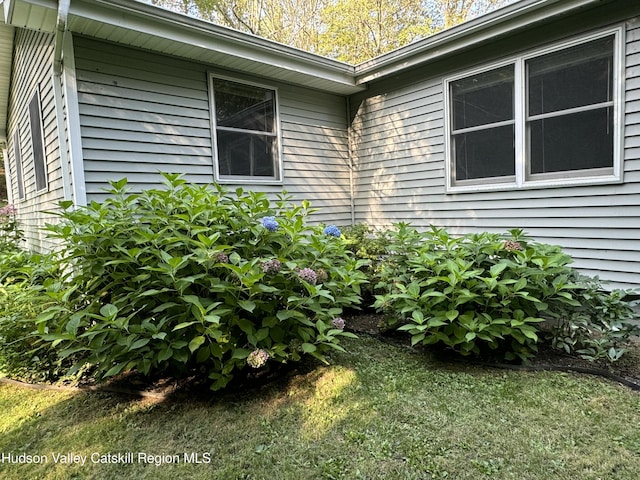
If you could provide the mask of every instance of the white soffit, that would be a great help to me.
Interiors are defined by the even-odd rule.
[[[364,87],[355,85],[354,67],[345,63],[329,59],[287,46],[134,0],[71,0],[66,28],[73,33],[140,48],[165,54],[177,56],[216,66],[345,95],[362,91]],[[58,0],[4,0],[5,21],[12,26],[53,33],[56,27]]]
[[[363,86],[356,86],[353,66],[306,52],[207,22],[132,0],[71,0],[67,28],[74,33],[141,48],[256,75],[275,79],[342,94],[349,94],[363,90]]]
[[[7,135],[6,129],[7,125],[8,101],[11,76],[12,57],[13,47],[14,28],[0,23],[0,142],[6,141]]]

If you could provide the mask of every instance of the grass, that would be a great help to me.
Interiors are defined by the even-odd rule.
[[[0,454],[47,455],[47,465],[0,463],[0,477],[4,479],[236,479],[485,479],[597,479],[636,480],[640,475],[640,395],[618,385],[590,376],[544,372],[518,372],[448,365],[368,337],[344,342],[350,353],[332,354],[332,366],[319,366],[305,373],[244,394],[211,394],[211,398],[159,402],[101,393],[75,393],[32,390],[0,384]],[[90,456],[133,452],[134,463],[92,463]],[[53,463],[53,454],[71,452],[88,457],[85,466]],[[142,462],[137,453],[159,456],[178,456],[180,463],[155,465]],[[183,456],[197,454],[203,463],[186,463]]]

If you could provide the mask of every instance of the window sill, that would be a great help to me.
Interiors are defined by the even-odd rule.
[[[223,185],[225,184],[238,185],[236,184],[247,185],[247,184],[254,185],[283,185],[283,179],[266,178],[246,177],[216,177],[215,179],[216,183]]]
[[[476,193],[498,191],[513,191],[571,187],[586,186],[614,185],[623,183],[622,176],[607,175],[608,176],[587,177],[568,179],[570,178],[537,180],[528,180],[520,184],[513,182],[506,183],[484,184],[452,185],[447,185],[445,192],[447,194],[470,193]]]

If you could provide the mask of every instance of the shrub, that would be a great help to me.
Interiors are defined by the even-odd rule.
[[[413,344],[445,344],[463,355],[479,354],[485,349],[497,350],[509,360],[518,357],[524,361],[537,351],[539,323],[559,310],[560,306],[579,306],[573,294],[571,259],[557,247],[533,242],[527,239],[520,230],[512,230],[508,236],[486,233],[453,237],[444,230],[433,227],[429,232],[421,233],[406,224],[400,224],[391,232],[390,255],[378,286],[386,293],[376,296],[375,306],[403,323],[399,329],[411,333]]]
[[[0,346],[0,368],[6,375],[32,380],[51,380],[60,375],[63,367],[58,360],[55,352],[34,331],[35,320],[38,314],[45,310],[52,302],[51,298],[45,294],[44,284],[52,288],[59,273],[50,256],[35,254],[17,250],[8,252],[0,253]]]
[[[553,347],[571,354],[576,354],[585,359],[592,361],[604,360],[610,362],[616,362],[626,353],[628,344],[632,336],[640,334],[640,330],[632,304],[628,299],[632,297],[635,292],[616,289],[610,292],[604,291],[601,282],[597,279],[580,276],[578,282],[579,287],[574,294],[581,307],[564,311],[549,332],[549,338]]]
[[[164,174],[167,188],[129,195],[126,190],[126,180],[112,183],[111,196],[102,205],[94,202],[85,208],[63,210],[61,223],[47,227],[64,245],[61,257],[68,274],[62,302],[39,317],[39,327],[44,338],[59,349],[61,357],[80,354],[83,361],[95,366],[96,377],[105,378],[134,368],[145,374],[156,372],[183,372],[198,369],[208,374],[214,389],[224,387],[239,369],[261,367],[267,362],[298,361],[305,353],[323,360],[330,349],[340,349],[339,338],[350,334],[332,325],[346,307],[359,303],[360,286],[365,280],[357,262],[350,259],[340,238],[323,232],[322,227],[306,227],[306,216],[312,211],[307,201],[295,206],[284,192],[272,206],[265,194],[237,189],[234,196],[221,187],[191,186],[176,175]]]
[[[16,209],[11,205],[0,207],[0,253],[18,250],[19,241],[23,238],[23,233],[19,226],[16,216]]]
[[[389,244],[390,240],[387,234],[387,230],[381,230],[375,229],[364,223],[360,223],[352,226],[347,226],[342,228],[342,234],[347,246],[346,247],[356,259],[361,260],[361,269],[370,281],[363,288],[363,304],[368,305],[372,304],[374,300],[375,290],[375,285],[379,282],[382,266],[388,256]]]

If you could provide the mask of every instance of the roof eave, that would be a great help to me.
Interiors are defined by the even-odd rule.
[[[7,121],[10,83],[12,66],[13,43],[14,33],[14,28],[0,23],[0,143],[7,141]]]
[[[559,15],[563,15],[591,4],[603,3],[600,0],[524,0],[507,6],[485,15],[435,34],[425,39],[403,47],[355,66],[356,84],[362,85],[416,66],[439,60],[485,41],[504,36]]]
[[[172,41],[178,48],[171,49],[181,52],[177,56],[203,62],[209,62],[238,71],[280,80],[346,95],[363,90],[364,86],[355,85],[354,66],[241,32],[134,0],[71,0],[68,14],[67,29],[72,32],[162,53],[166,53],[161,47]],[[54,33],[57,21],[57,0],[4,0],[6,15],[5,22],[16,27],[25,28]]]
[[[269,76],[302,85],[312,84],[317,88],[347,94],[361,91],[364,87],[355,84],[355,68],[351,65],[329,59],[205,21],[132,0],[72,0],[69,13],[68,28],[73,32],[91,35],[93,29],[99,38],[117,42],[131,31],[139,35],[138,40],[133,42],[133,46],[163,52],[161,45],[167,41],[176,42],[184,47],[179,56],[205,62],[210,58],[228,57],[231,68],[251,74],[259,74],[263,70],[269,70]],[[112,27],[108,34],[101,38],[99,30],[106,31],[105,26]]]

